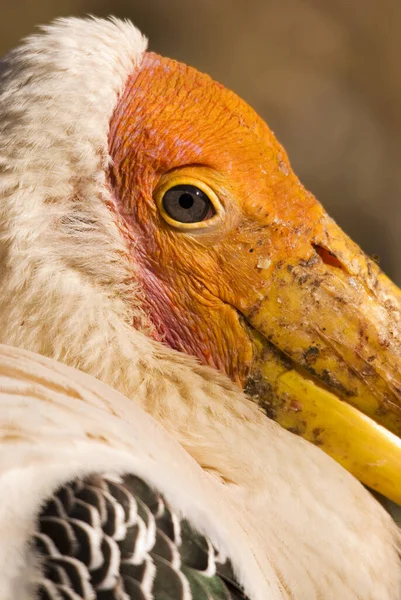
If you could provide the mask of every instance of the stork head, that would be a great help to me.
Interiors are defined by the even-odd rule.
[[[401,454],[401,381],[400,292],[375,265],[335,224],[293,173],[285,152],[261,118],[243,101],[207,76],[178,62],[145,52],[145,42],[132,26],[116,22],[90,22],[67,20],[51,26],[43,37],[34,37],[4,61],[0,118],[1,211],[0,248],[3,294],[0,325],[2,342],[19,344],[93,371],[88,365],[107,363],[113,347],[124,348],[124,340],[135,340],[137,361],[144,343],[155,356],[164,345],[223,372],[284,426],[318,444],[368,485],[401,502],[400,462]],[[119,374],[109,368],[94,373],[119,386]]]

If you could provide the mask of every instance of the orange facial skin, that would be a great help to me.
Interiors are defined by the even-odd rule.
[[[174,348],[195,355],[202,361],[220,369],[240,384],[244,383],[252,361],[252,343],[242,325],[237,311],[246,314],[266,295],[269,280],[261,279],[258,263],[269,258],[276,262],[292,253],[295,245],[309,235],[323,212],[312,195],[305,191],[291,170],[285,153],[266,125],[246,103],[207,76],[175,61],[147,53],[139,72],[132,76],[114,114],[110,129],[110,151],[114,164],[112,178],[126,235],[132,243],[132,252],[145,293],[146,310],[155,328],[155,335]],[[177,171],[182,175],[195,176],[213,188],[224,207],[225,218],[209,228],[188,233],[172,229],[160,215],[154,200],[154,190]],[[304,255],[308,259],[311,249],[306,242]]]
[[[109,179],[116,199],[113,211],[129,248],[135,277],[143,288],[143,305],[156,338],[178,350],[197,356],[201,361],[223,371],[243,388],[251,376],[255,397],[267,391],[257,389],[261,347],[274,348],[317,381],[392,430],[401,434],[401,393],[400,292],[330,219],[313,196],[305,190],[291,169],[286,154],[265,123],[244,101],[202,73],[172,60],[147,53],[138,72],[132,73],[110,123],[109,151],[113,161]],[[158,202],[158,193],[177,177],[194,179],[208,185],[218,197],[222,209],[214,218],[191,228],[173,226],[162,216]],[[272,417],[279,408],[270,406]],[[270,382],[274,391],[274,374]]]

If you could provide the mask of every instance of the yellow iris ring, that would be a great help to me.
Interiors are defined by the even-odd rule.
[[[196,230],[208,228],[220,221],[224,213],[224,209],[217,195],[210,186],[203,181],[189,176],[171,176],[156,189],[154,196],[159,212],[165,221],[174,228],[184,230]],[[163,206],[163,198],[166,192],[172,188],[179,185],[190,185],[198,188],[205,193],[213,206],[215,213],[212,217],[203,221],[191,223],[183,223],[175,220],[168,215]]]

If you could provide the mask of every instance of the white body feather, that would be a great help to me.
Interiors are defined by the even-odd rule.
[[[2,560],[6,547],[0,544],[0,593],[16,584],[23,559],[21,551],[39,501],[64,476],[98,467],[124,469],[130,460],[150,468],[144,475],[158,483],[179,509],[191,511],[201,528],[208,528],[209,535],[227,545],[251,598],[314,600],[396,600],[401,597],[401,571],[398,555],[399,533],[389,517],[354,478],[316,448],[276,426],[223,376],[153,341],[130,325],[141,320],[141,304],[134,285],[125,285],[130,272],[125,247],[106,204],[112,202],[106,181],[108,124],[118,97],[130,72],[140,63],[146,43],[133,25],[116,21],[63,19],[9,55],[2,66],[0,92],[0,342],[51,356],[98,377],[126,395],[127,399],[61,366],[46,367],[45,360],[3,350],[1,367],[0,428],[4,443],[0,447],[0,538],[15,548]],[[141,408],[164,425],[176,444]],[[16,502],[22,489],[24,503]]]
[[[247,535],[240,523],[241,517],[225,496],[224,486],[204,472],[165,430],[136,404],[94,378],[48,359],[6,346],[0,347],[0,600],[31,600],[34,565],[27,570],[26,566],[30,553],[26,545],[34,531],[35,519],[44,500],[61,484],[76,477],[99,471],[114,473],[134,472],[161,491],[176,511],[195,522],[200,530],[208,535],[219,549],[237,563],[254,598],[262,600],[271,594],[268,573],[264,573],[254,554]],[[246,572],[240,567],[246,564]]]

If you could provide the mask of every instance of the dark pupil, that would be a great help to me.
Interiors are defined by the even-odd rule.
[[[194,202],[194,200],[190,193],[185,193],[179,196],[179,204],[181,208],[185,209],[189,209],[193,206]]]
[[[177,185],[168,190],[163,197],[163,206],[167,214],[173,219],[182,223],[193,223],[200,222],[213,215],[213,206],[208,197],[203,191],[196,187],[191,185]]]

